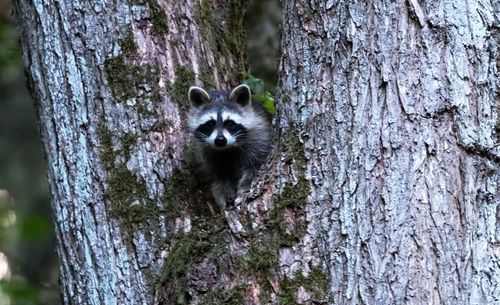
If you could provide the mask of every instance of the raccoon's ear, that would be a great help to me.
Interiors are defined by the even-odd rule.
[[[197,107],[210,103],[210,97],[208,93],[203,89],[199,87],[195,86],[191,86],[188,92],[189,100],[192,106]]]
[[[248,106],[251,102],[251,91],[249,87],[245,84],[241,84],[232,90],[229,96],[229,99],[233,102],[238,104],[243,107]]]

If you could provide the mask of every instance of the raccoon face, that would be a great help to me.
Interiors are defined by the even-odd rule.
[[[239,146],[245,142],[248,132],[246,124],[245,111],[249,109],[246,107],[251,105],[249,86],[244,85],[240,85],[233,90],[229,95],[223,92],[215,91],[208,93],[200,87],[191,87],[189,90],[189,99],[193,107],[188,122],[189,127],[193,130],[196,138],[202,143],[214,149],[222,150]]]

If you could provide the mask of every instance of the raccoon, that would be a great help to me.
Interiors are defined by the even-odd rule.
[[[260,104],[252,102],[250,89],[247,85],[243,84],[233,89],[230,93],[221,91],[213,91],[207,92],[203,89],[195,86],[190,87],[188,95],[191,107],[188,117],[187,124],[193,135],[194,154],[202,175],[209,180],[212,194],[216,203],[222,211],[225,207],[226,203],[233,202],[237,195],[248,186],[253,175],[265,161],[271,147],[271,117]]]

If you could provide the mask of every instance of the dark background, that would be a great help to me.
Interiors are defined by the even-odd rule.
[[[32,100],[25,86],[20,47],[11,15],[10,0],[0,0],[0,253],[0,304],[22,305],[27,304],[59,304],[57,277],[57,256],[54,250],[55,239],[51,217],[45,164],[42,152]],[[10,276],[6,270],[7,266],[10,270]]]
[[[42,304],[53,305],[60,304],[58,286],[57,256],[55,252],[55,238],[51,215],[45,164],[32,99],[26,88],[20,47],[11,13],[10,0],[0,0],[0,305],[29,305]],[[260,1],[254,0],[250,2],[247,18],[248,50],[251,72],[255,77],[263,79],[267,90],[274,92],[277,79],[277,65],[278,29],[280,14],[279,0]]]

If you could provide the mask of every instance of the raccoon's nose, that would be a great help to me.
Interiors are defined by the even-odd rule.
[[[227,141],[227,139],[222,135],[218,135],[214,140],[214,144],[219,147],[222,147],[226,145]]]

